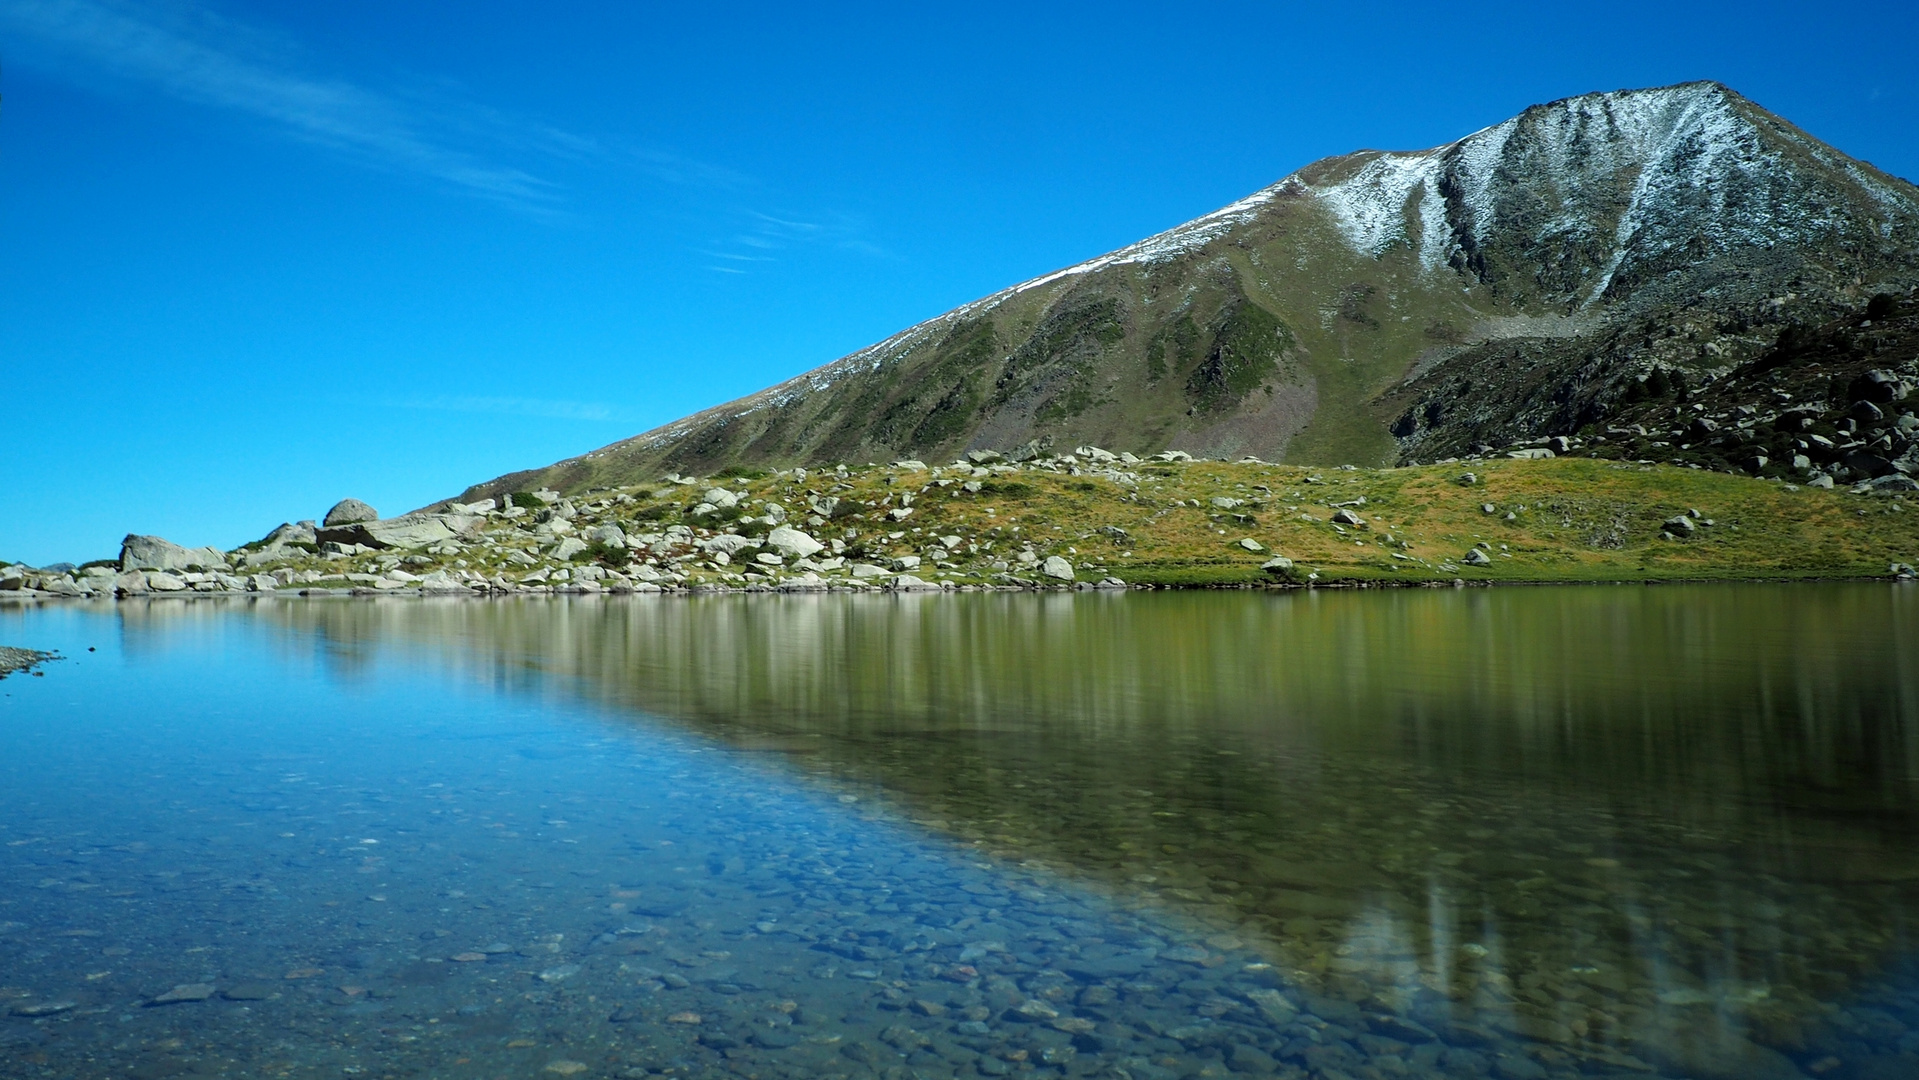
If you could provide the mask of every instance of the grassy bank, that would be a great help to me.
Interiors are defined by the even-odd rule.
[[[999,557],[1030,544],[1038,554],[1065,556],[1087,577],[1109,573],[1134,584],[1211,585],[1270,580],[1261,566],[1276,554],[1295,560],[1297,573],[1324,581],[1478,580],[1528,582],[1886,576],[1892,563],[1919,559],[1919,510],[1904,499],[1805,488],[1691,469],[1575,459],[1509,460],[1382,470],[1326,469],[1210,462],[1151,464],[1129,469],[1136,481],[1031,468],[985,480],[979,493],[899,469],[858,470],[833,486],[841,497],[873,508],[834,519],[821,537],[864,527],[862,547],[879,556],[911,545],[915,537],[958,535],[971,544],[986,539]],[[747,483],[760,498],[777,498],[809,486],[775,476]],[[882,517],[905,481],[917,495],[909,520],[893,524]],[[1683,515],[1695,524],[1690,536],[1676,537],[1662,524]],[[1480,544],[1489,565],[1469,565],[1466,554]],[[1332,520],[1341,509],[1361,520],[1356,524]]]

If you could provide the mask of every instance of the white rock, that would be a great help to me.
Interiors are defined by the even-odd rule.
[[[1072,565],[1062,557],[1056,555],[1045,558],[1040,571],[1045,576],[1057,579],[1070,581],[1074,579],[1075,575]]]
[[[766,538],[766,544],[781,554],[790,557],[799,558],[808,557],[824,549],[825,545],[804,532],[788,527],[782,526],[771,531]]]
[[[880,566],[863,563],[856,563],[851,568],[851,573],[854,578],[861,579],[868,579],[886,576],[890,572]]]
[[[1250,552],[1256,553],[1260,553],[1266,550],[1264,546],[1257,541],[1251,538],[1243,538],[1237,541],[1238,546]]]
[[[568,537],[561,540],[552,550],[552,557],[562,561],[569,560],[575,556],[587,550],[587,544],[583,541],[576,537]]]
[[[180,577],[163,571],[154,571],[146,574],[146,583],[148,590],[158,592],[174,592],[183,591],[189,588],[188,583]]]

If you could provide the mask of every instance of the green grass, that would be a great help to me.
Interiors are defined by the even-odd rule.
[[[1181,586],[1230,585],[1270,580],[1259,566],[1274,554],[1286,555],[1322,582],[1555,581],[1657,581],[1885,576],[1890,562],[1919,558],[1919,510],[1900,499],[1810,489],[1688,469],[1563,458],[1546,461],[1494,461],[1397,469],[1351,470],[1206,462],[1150,468],[1137,490],[1107,480],[1030,470],[969,495],[956,485],[921,493],[908,526],[925,534],[997,539],[1001,554],[1032,538],[1036,551],[1100,565],[1126,581]],[[902,531],[881,516],[880,498],[901,488],[883,484],[877,469],[858,471],[841,497],[870,507],[814,530],[826,538],[845,528]],[[1673,539],[1661,533],[1661,522],[1696,508],[1703,523],[1691,539]],[[1350,508],[1366,523],[1335,529],[1332,505],[1363,497],[1367,502]],[[1483,541],[1493,565],[1478,568],[1459,561]],[[1209,501],[1218,494],[1248,500],[1247,505],[1221,510]],[[1248,552],[1236,545],[1243,536],[1258,541],[1268,552]],[[1125,531],[1118,544],[1097,531],[1108,525]],[[1469,470],[1478,477],[1470,487],[1457,482]],[[911,532],[894,546],[911,548]]]

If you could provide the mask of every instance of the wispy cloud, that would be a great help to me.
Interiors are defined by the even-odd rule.
[[[891,258],[890,254],[878,245],[861,237],[865,225],[857,219],[842,215],[829,215],[826,220],[806,220],[803,216],[787,213],[776,214],[749,209],[742,212],[742,228],[717,247],[734,249],[705,251],[709,257],[734,263],[774,263],[788,254],[807,249],[830,248],[876,258]],[[737,274],[747,271],[738,265],[708,265],[709,270]]]
[[[439,396],[430,398],[385,401],[388,407],[419,410],[516,415],[541,418],[587,421],[607,421],[619,419],[611,406],[601,403],[513,397],[457,396]]]
[[[103,0],[0,0],[0,25],[55,60],[79,61],[92,70],[157,88],[180,99],[255,116],[294,136],[338,150],[378,165],[429,177],[474,195],[526,209],[550,209],[558,199],[557,186],[525,169],[494,159],[513,143],[539,144],[542,153],[594,153],[592,141],[531,125],[503,123],[502,116],[472,105],[415,102],[344,79],[306,72],[298,57],[260,33],[196,7],[137,8]]]

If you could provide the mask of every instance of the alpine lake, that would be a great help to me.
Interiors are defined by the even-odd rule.
[[[1919,587],[1866,583],[1339,591],[417,599],[212,599],[0,605],[0,641],[63,656],[0,682],[0,1072],[6,1078],[230,1078],[1077,1077],[1916,1078],[1919,1060]]]

